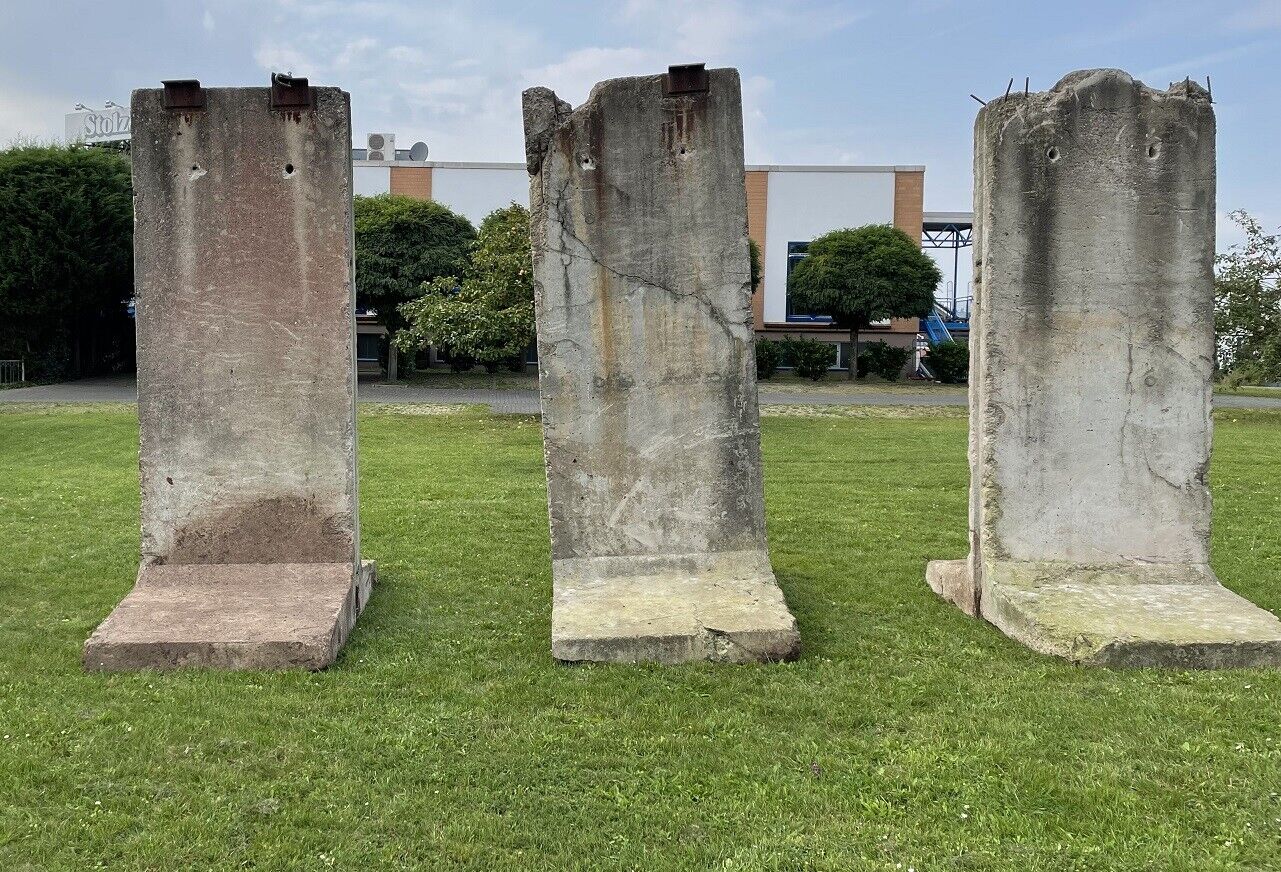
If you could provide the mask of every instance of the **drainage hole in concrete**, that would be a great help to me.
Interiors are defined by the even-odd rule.
[[[1057,161],[1060,157],[1060,153],[1057,147],[1051,146],[1047,151],[1047,158],[1051,161]]]

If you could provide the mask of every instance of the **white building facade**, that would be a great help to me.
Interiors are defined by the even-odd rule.
[[[787,277],[791,266],[803,256],[809,241],[833,229],[885,223],[899,227],[916,241],[922,237],[924,166],[796,166],[750,165],[745,168],[749,236],[757,243],[762,255],[762,280],[752,302],[758,334],[775,338],[805,335],[840,343],[848,335],[832,328],[829,319],[796,310],[787,297]],[[528,175],[524,163],[480,163],[412,161],[405,152],[396,152],[397,160],[367,161],[364,150],[354,151],[354,188],[357,195],[393,193],[436,200],[477,224],[489,213],[512,203],[528,204]],[[893,319],[868,329],[865,341],[881,341],[912,348],[919,330],[918,319]],[[848,348],[841,347],[842,364]]]

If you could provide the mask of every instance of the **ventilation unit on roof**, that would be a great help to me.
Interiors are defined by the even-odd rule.
[[[367,159],[374,161],[395,161],[395,135],[390,133],[370,133],[367,138]]]

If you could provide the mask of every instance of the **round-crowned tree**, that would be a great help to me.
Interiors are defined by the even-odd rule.
[[[354,198],[354,226],[356,261],[356,288],[358,305],[376,310],[389,332],[388,378],[396,376],[395,351],[397,334],[407,326],[399,309],[402,304],[422,295],[424,284],[444,276],[459,275],[466,264],[470,248],[476,237],[475,229],[467,219],[436,202],[399,195],[383,195]]]
[[[934,303],[934,292],[942,276],[938,267],[905,232],[887,225],[869,225],[858,228],[833,230],[810,243],[806,257],[796,264],[788,281],[788,289],[795,307],[811,312],[830,316],[836,325],[849,331],[851,344],[847,377],[855,378],[859,334],[874,321],[887,318],[928,316]]]

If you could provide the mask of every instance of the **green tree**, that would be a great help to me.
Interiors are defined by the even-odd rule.
[[[942,276],[934,262],[920,250],[919,245],[899,229],[885,225],[869,225],[855,229],[840,229],[829,232],[810,243],[807,254],[794,268],[788,282],[788,289],[795,306],[806,311],[830,316],[836,325],[849,331],[852,352],[848,356],[848,378],[855,379],[859,333],[876,320],[898,317],[925,317],[932,310],[935,290]]]
[[[1233,383],[1281,381],[1281,236],[1266,233],[1257,220],[1242,210],[1231,212],[1231,217],[1245,232],[1246,240],[1216,259],[1215,326],[1219,368]]]
[[[408,350],[430,344],[448,347],[452,353],[470,357],[492,371],[505,364],[514,368],[523,364],[523,354],[536,337],[529,210],[515,203],[489,214],[482,223],[461,280],[452,275],[426,282],[422,296],[400,307],[408,328],[401,334],[401,348]]]
[[[132,197],[129,160],[117,151],[89,147],[19,145],[0,152],[0,359],[26,359],[29,380],[54,380],[133,366],[134,329],[126,307],[133,293],[132,240]]]
[[[371,197],[356,197],[354,201],[354,224],[356,259],[356,288],[358,305],[375,309],[391,335],[388,354],[388,379],[396,378],[396,335],[407,326],[398,307],[421,295],[424,284],[443,276],[458,275],[466,263],[468,253],[476,235],[471,222],[438,203],[399,195],[383,194]]]

